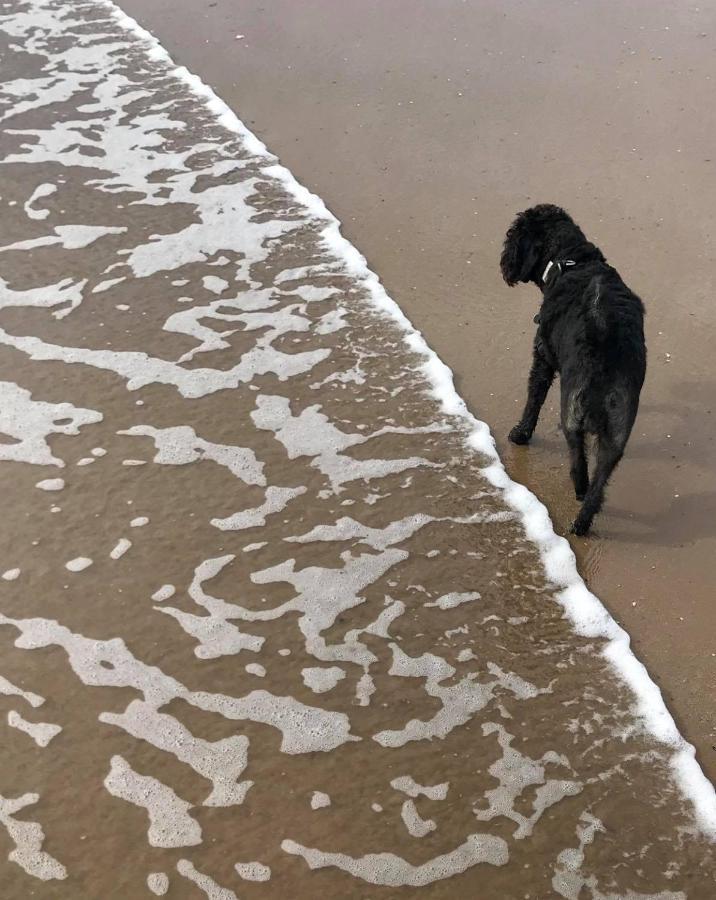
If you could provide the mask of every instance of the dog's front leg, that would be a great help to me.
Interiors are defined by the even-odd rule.
[[[528,381],[528,395],[526,404],[520,422],[509,432],[509,440],[516,444],[527,444],[531,438],[537,423],[540,412],[550,387],[555,377],[555,370],[545,357],[541,345],[541,341],[536,337],[534,347],[532,365]]]

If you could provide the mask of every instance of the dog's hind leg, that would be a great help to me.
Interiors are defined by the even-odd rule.
[[[579,387],[570,389],[563,380],[562,385],[561,414],[561,425],[570,451],[570,474],[574,488],[577,501],[583,501],[589,485],[588,467],[585,451],[584,410],[582,401],[583,391]]]
[[[570,474],[574,487],[576,499],[580,501],[584,500],[589,486],[588,466],[585,451],[585,435],[583,430],[565,431],[565,437],[569,448],[570,458]]]
[[[585,535],[589,530],[593,520],[602,507],[607,482],[623,455],[625,442],[616,442],[604,433],[598,436],[596,467],[579,513],[572,526],[571,531],[578,535]]]
[[[520,422],[512,428],[508,436],[510,441],[516,444],[527,444],[531,438],[537,423],[540,412],[555,376],[555,370],[542,353],[540,340],[536,338],[534,346],[532,365],[528,382],[528,398]]]

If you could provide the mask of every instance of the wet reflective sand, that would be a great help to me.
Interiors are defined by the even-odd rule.
[[[716,7],[657,0],[510,1],[416,0],[271,0],[123,0],[123,8],[158,36],[171,53],[217,91],[299,179],[326,202],[402,308],[451,370],[470,410],[490,425],[509,473],[546,503],[558,534],[566,534],[578,508],[569,489],[567,454],[559,426],[558,391],[551,392],[531,446],[517,449],[506,440],[523,401],[538,293],[532,285],[508,290],[497,267],[502,236],[517,211],[537,201],[564,205],[645,301],[649,362],[636,429],[610,487],[608,502],[588,539],[570,539],[586,582],[628,632],[711,780],[716,782],[716,609],[712,598],[716,575],[716,446],[713,421],[713,349],[716,333],[713,297],[716,121],[711,114],[716,43]]]
[[[577,633],[519,516],[484,470],[493,460],[470,447],[470,420],[446,411],[432,392],[425,362],[361,265],[339,241],[319,204],[302,195],[215,103],[211,109],[151,46],[99,3],[38,0],[1,7],[3,212],[0,254],[0,477],[5,501],[0,618],[3,730],[0,810],[3,896],[12,897],[431,897],[709,897],[714,869],[713,849],[674,779],[674,746],[659,742],[636,716],[633,696],[603,655],[606,639]]]

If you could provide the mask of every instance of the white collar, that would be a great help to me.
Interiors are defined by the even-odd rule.
[[[560,273],[563,271],[563,267],[571,267],[576,265],[576,260],[568,259],[554,261],[550,260],[547,264],[542,275],[542,282],[544,286],[553,267]]]
[[[551,270],[554,265],[553,261],[550,260],[547,264],[542,275],[542,281],[544,285]]]

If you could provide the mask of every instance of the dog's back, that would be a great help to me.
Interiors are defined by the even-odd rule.
[[[607,431],[617,443],[625,444],[637,413],[639,396],[646,372],[646,352],[643,328],[644,311],[642,301],[624,283],[616,270],[604,262],[597,261],[565,274],[545,296],[540,324],[541,338],[552,352],[560,375],[567,427],[598,435]]]

